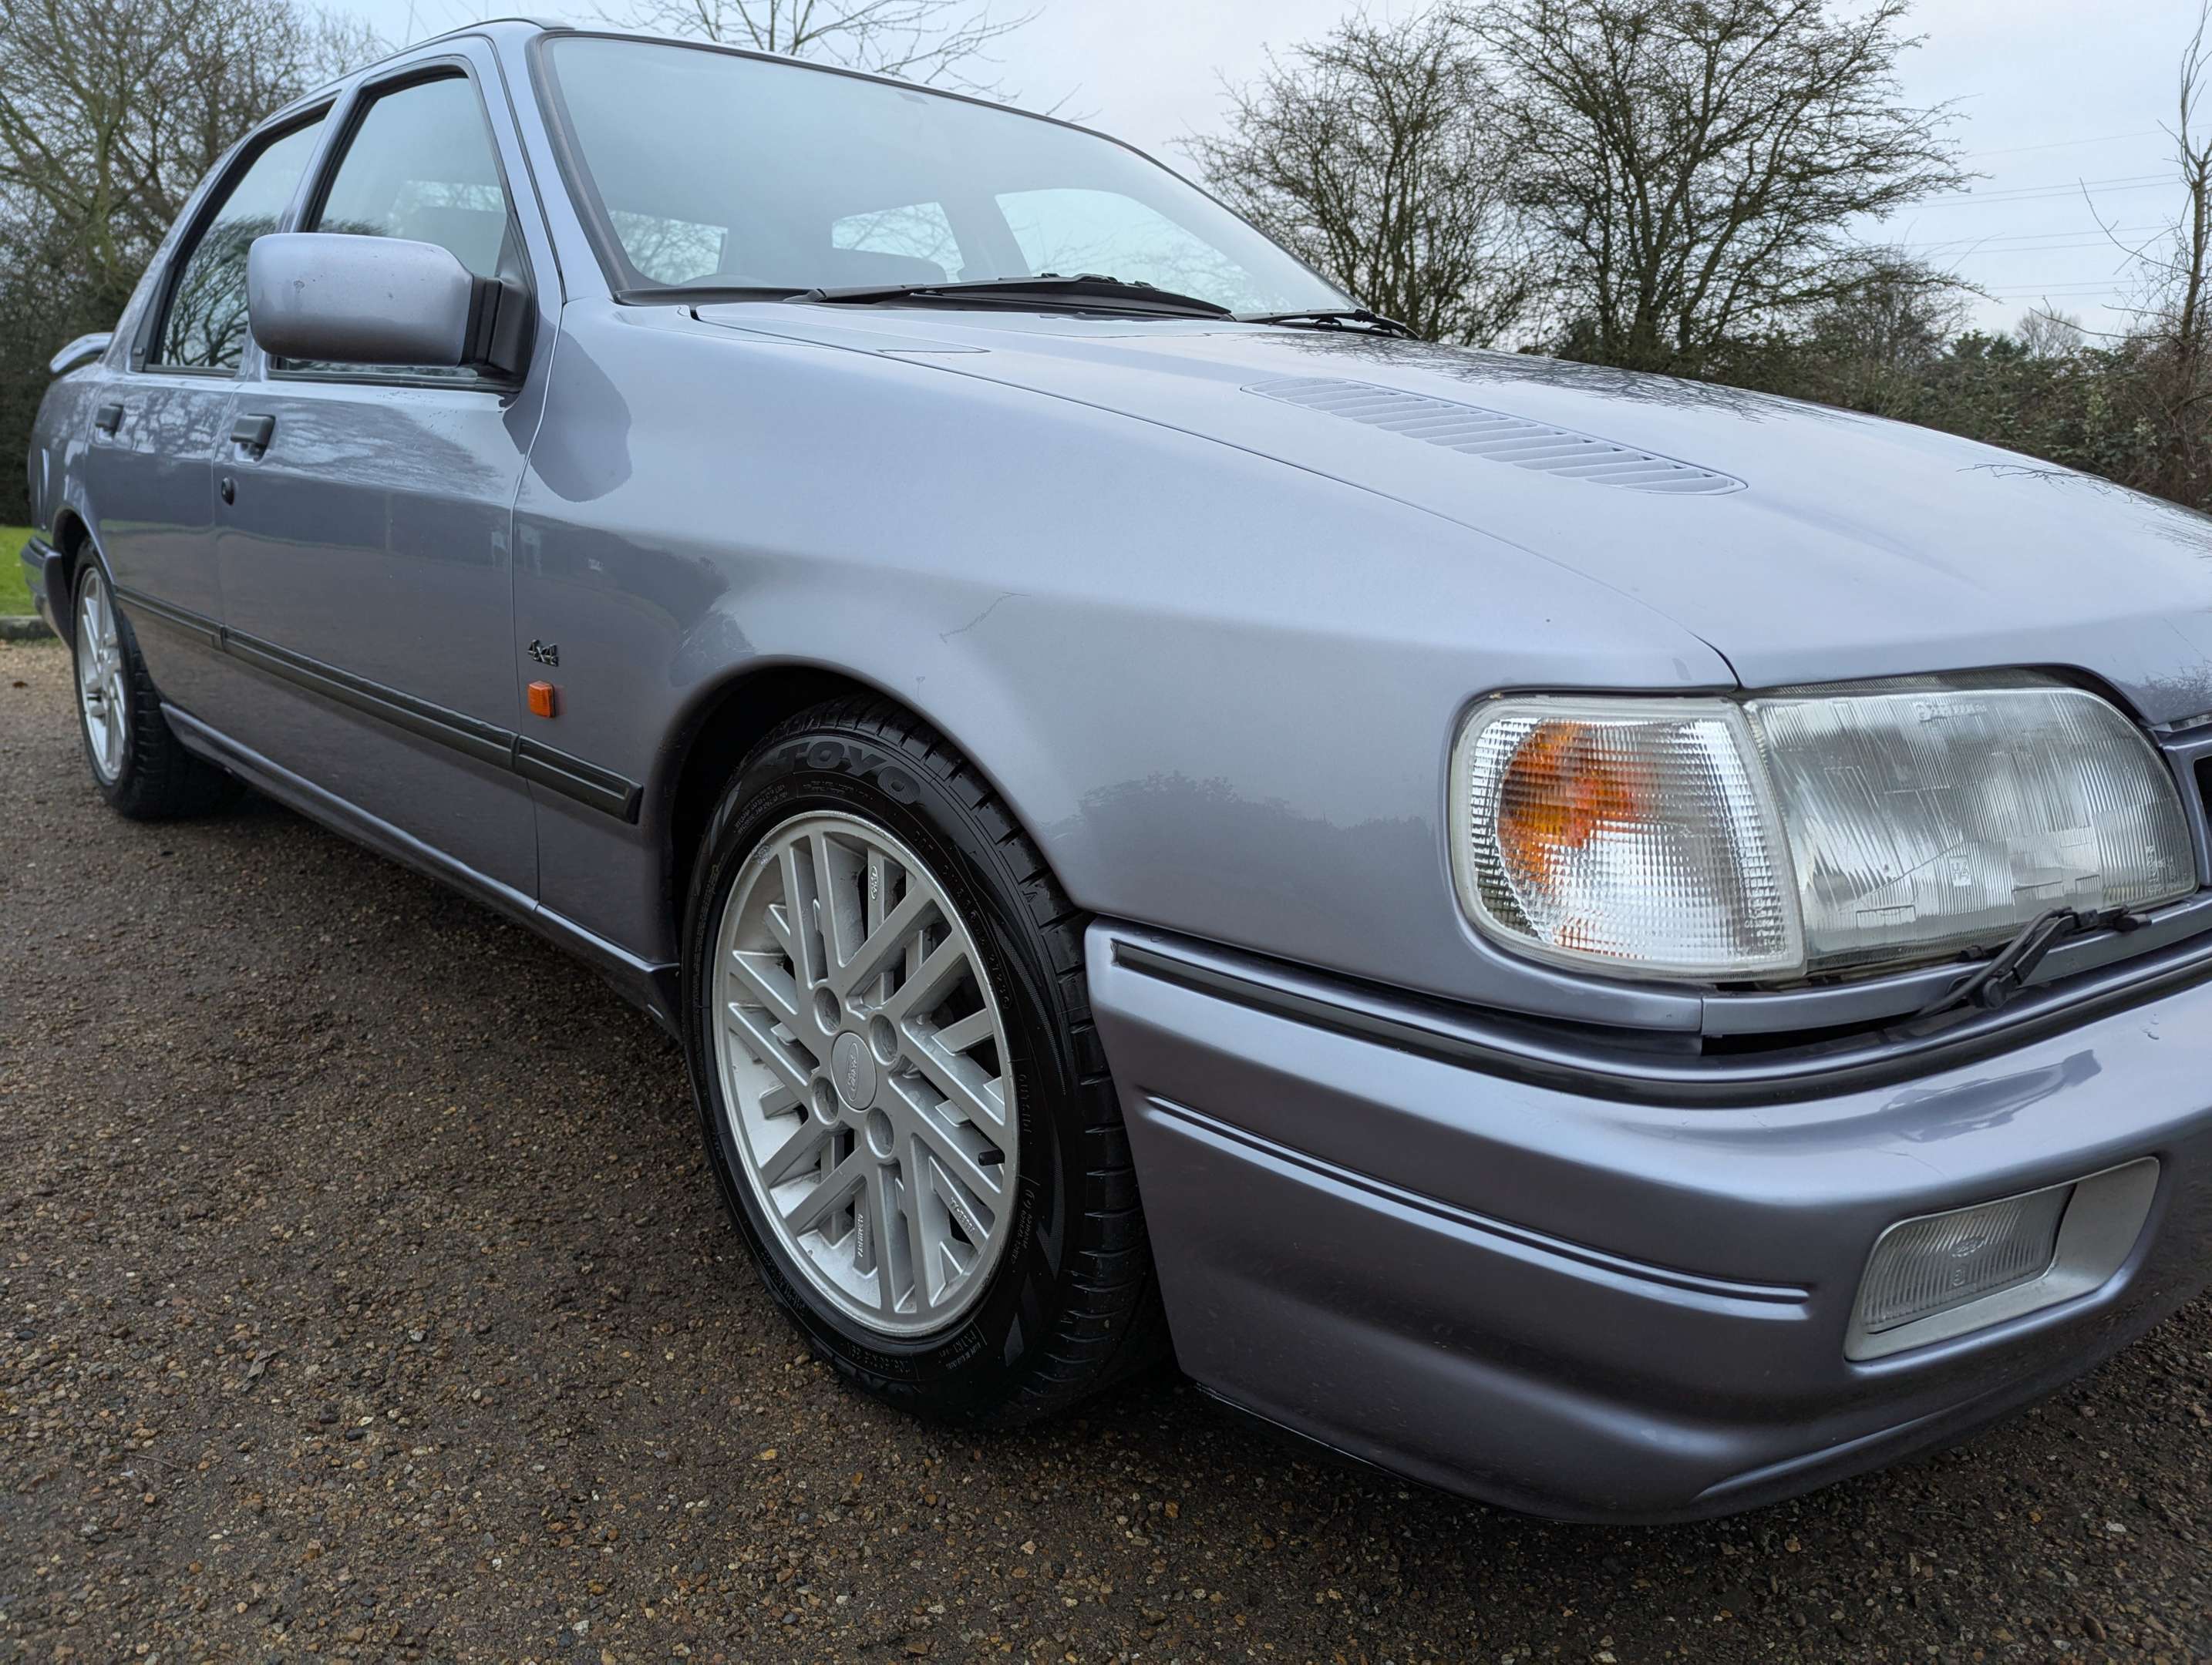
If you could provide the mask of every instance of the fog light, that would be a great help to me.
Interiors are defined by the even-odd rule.
[[[1844,1356],[1854,1360],[1874,1359],[1960,1335],[2092,1293],[2120,1273],[2142,1236],[2156,1192],[2160,1167],[2156,1158],[2144,1158],[2082,1178],[1996,1200],[1899,1222],[1881,1235],[1869,1260],[1846,1337]]]
[[[2038,1277],[2050,1267],[2055,1254],[2059,1224],[2074,1188],[2070,1184],[1900,1223],[1884,1234],[1869,1263],[1861,1293],[1861,1322],[1865,1333],[1875,1334]]]

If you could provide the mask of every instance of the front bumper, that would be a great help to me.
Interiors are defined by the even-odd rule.
[[[1723,1514],[1792,1494],[1955,1437],[2062,1385],[2174,1311],[2212,1277],[2212,981],[2172,989],[1995,1056],[1911,1079],[1776,1104],[1638,1103],[1493,1074],[1299,1018],[1314,980],[1193,944],[1102,921],[1087,942],[1091,1000],[1121,1097],[1179,1361],[1201,1386],[1274,1423],[1431,1485],[1570,1520],[1658,1521]],[[1858,1364],[1844,1354],[1859,1283],[1875,1241],[1896,1221],[2073,1180],[2148,1155],[2160,1164],[2150,1212],[2121,1269],[2085,1295],[1944,1341]],[[1161,956],[1280,984],[1279,1005],[1226,998],[1200,979],[1160,975]]]
[[[66,640],[58,614],[65,609],[54,592],[53,580],[61,572],[59,553],[34,535],[21,546],[20,557],[24,568],[25,580],[39,615],[56,635]]]

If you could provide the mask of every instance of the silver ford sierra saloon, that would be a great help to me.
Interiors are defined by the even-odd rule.
[[[1344,1454],[1504,1506],[1565,1518],[1656,1522],[1743,1510],[1954,1439],[2053,1390],[2172,1313],[2212,1278],[2212,521],[2062,469],[1911,428],[1746,392],[1408,339],[1168,169],[1096,132],[903,83],[698,45],[501,21],[419,46],[275,112],[200,187],[114,330],[62,350],[30,453],[33,592],[73,651],[86,763],[123,816],[198,814],[253,787],[531,926],[596,968],[682,1041],[722,1194],[777,1303],[855,1384],[919,1413],[988,1427],[1045,1416],[1168,1354],[1210,1395]]]

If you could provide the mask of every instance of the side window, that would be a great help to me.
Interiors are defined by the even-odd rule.
[[[398,238],[442,245],[477,276],[501,276],[502,260],[509,258],[507,203],[483,109],[471,82],[454,75],[409,84],[376,98],[360,119],[309,229]]]
[[[265,145],[232,185],[183,258],[148,362],[155,366],[193,371],[235,372],[240,363],[247,334],[246,252],[253,240],[275,229],[311,158],[321,127],[319,117],[305,125],[293,129]]]
[[[996,200],[1032,275],[1103,275],[1196,296],[1238,310],[1257,310],[1268,303],[1251,292],[1249,276],[1219,250],[1142,203],[1116,192],[1085,188],[1050,188],[1001,194]]]
[[[454,73],[406,83],[375,96],[357,119],[305,229],[338,234],[391,237],[442,246],[476,276],[520,277],[523,272],[491,135],[477,90],[466,76]],[[322,375],[395,375],[465,384],[478,380],[476,370],[309,363],[286,360],[280,369]]]

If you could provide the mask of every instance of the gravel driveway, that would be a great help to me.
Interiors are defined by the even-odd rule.
[[[976,1442],[879,1408],[838,1386],[772,1311],[714,1194],[675,1048],[592,976],[518,928],[258,799],[224,819],[146,828],[110,816],[86,781],[58,647],[0,647],[0,1660],[396,1659],[564,1662],[980,1659],[1315,1662],[2204,1658],[2212,1648],[2212,1306],[2201,1302],[2072,1392],[1956,1451],[1733,1521],[1680,1529],[1595,1530],[1533,1523],[1339,1468],[1247,1430],[1164,1371],[1048,1429]]]

